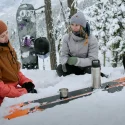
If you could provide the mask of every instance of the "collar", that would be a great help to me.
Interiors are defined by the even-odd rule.
[[[9,41],[6,43],[0,43],[0,46],[5,47],[7,47],[9,43]]]
[[[84,38],[77,36],[72,33],[71,35],[74,41],[79,42],[79,41],[83,41],[84,39]]]

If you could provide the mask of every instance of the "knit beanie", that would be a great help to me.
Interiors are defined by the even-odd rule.
[[[78,12],[72,16],[70,20],[70,24],[74,24],[72,23],[78,24],[84,27],[86,27],[86,24],[87,22],[85,18],[83,13],[82,12]]]
[[[7,26],[1,19],[0,21],[0,34],[1,34],[7,30]]]

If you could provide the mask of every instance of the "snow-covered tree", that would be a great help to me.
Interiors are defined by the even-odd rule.
[[[125,40],[125,14],[124,16],[125,10],[125,1],[123,0],[116,0],[118,1],[113,0],[112,3],[112,12],[111,10],[112,14],[111,16],[112,20],[110,21],[110,25],[109,32],[110,36],[111,36],[109,40],[109,44],[112,51],[113,59],[112,57],[112,62],[113,66],[117,66],[117,63],[122,61],[122,57],[125,51],[125,42],[124,44]]]
[[[97,0],[78,0],[79,5],[78,3],[78,5],[80,10],[83,10],[88,7],[92,6],[95,2]]]
[[[123,53],[123,45],[125,37],[123,36],[124,32],[124,12],[125,4],[124,0],[112,1],[114,0],[110,1],[108,0],[104,2],[101,0],[97,0],[97,3],[91,7],[87,9],[87,15],[92,18],[90,18],[91,20],[90,22],[92,30],[94,34],[98,39],[99,43],[99,49],[102,51],[103,55],[103,64],[105,67],[106,59],[106,52],[108,52],[110,50],[112,54],[112,58],[110,63],[114,66],[117,66],[117,62],[120,61],[121,61],[121,57]],[[115,57],[118,55],[119,58]]]
[[[109,25],[110,13],[109,13],[111,9],[111,6],[108,0],[106,3],[106,4],[101,1],[102,0],[97,0],[97,3],[87,9],[87,13],[88,17],[92,17],[90,19],[90,23],[93,34],[98,38],[99,44],[99,48],[103,54],[103,64],[105,67],[106,59],[107,43],[109,40]]]
[[[59,1],[59,5],[56,6],[58,7],[53,8],[53,20],[54,30],[54,34],[53,32],[56,42],[56,50],[60,53],[61,44],[62,44],[63,35],[67,32],[69,21],[70,10],[69,9],[67,6],[66,1],[65,3],[61,1]]]

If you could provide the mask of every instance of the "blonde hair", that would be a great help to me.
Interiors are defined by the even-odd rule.
[[[88,35],[83,28],[85,27],[80,26],[80,34],[81,36],[85,35],[85,39],[84,46],[88,44]]]

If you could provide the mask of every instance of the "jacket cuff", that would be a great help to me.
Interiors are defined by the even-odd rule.
[[[66,59],[65,59],[62,61],[61,62],[62,65],[65,65],[67,63],[68,59],[67,57]]]
[[[77,64],[76,62],[75,66],[79,66],[78,65],[80,61],[79,57],[78,59],[77,57]]]
[[[67,72],[66,65],[64,65],[66,64],[62,65],[62,68],[63,72]]]

